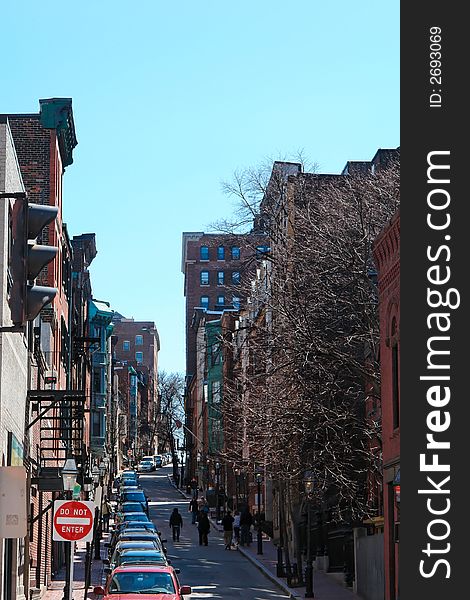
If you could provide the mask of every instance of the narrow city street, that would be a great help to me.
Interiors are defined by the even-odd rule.
[[[168,476],[171,472],[171,466],[166,466],[153,473],[140,475],[140,482],[150,499],[150,517],[162,532],[162,537],[167,540],[168,555],[174,567],[180,569],[179,579],[182,585],[191,585],[193,592],[190,598],[220,598],[229,599],[242,598],[246,600],[270,600],[289,597],[282,592],[252,564],[236,550],[225,551],[221,534],[212,529],[209,535],[209,545],[205,547],[198,544],[198,534],[196,526],[191,524],[191,516],[188,512],[188,501],[179,494],[168,481]],[[173,507],[177,507],[183,516],[183,526],[179,542],[173,542],[168,522]]]

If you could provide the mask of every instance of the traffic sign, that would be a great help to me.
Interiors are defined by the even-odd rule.
[[[54,505],[53,528],[53,541],[91,541],[93,537],[93,522],[95,506],[93,502],[88,501],[55,500]]]

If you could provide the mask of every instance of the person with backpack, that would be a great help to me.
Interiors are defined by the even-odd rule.
[[[177,508],[175,507],[170,517],[169,525],[172,529],[173,541],[179,541],[180,535],[180,531],[183,525],[182,517]]]

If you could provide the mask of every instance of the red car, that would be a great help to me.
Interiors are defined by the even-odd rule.
[[[191,586],[180,586],[174,568],[167,566],[134,565],[121,567],[114,569],[104,588],[100,586],[93,589],[96,596],[104,596],[104,600],[149,600],[183,600],[183,596],[191,594]]]

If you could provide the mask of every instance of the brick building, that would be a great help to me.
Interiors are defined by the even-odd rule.
[[[156,420],[159,409],[158,384],[158,353],[160,349],[160,342],[157,329],[153,321],[135,321],[131,318],[126,318],[117,313],[113,321],[114,325],[113,342],[114,364],[118,374],[121,422],[126,429],[119,432],[122,441],[121,452],[124,458],[130,450],[131,457],[135,460],[143,455],[157,453],[159,444],[157,434]]]
[[[26,396],[28,385],[28,351],[26,335],[20,333],[0,332],[0,466],[23,466]],[[6,598],[16,598],[20,600],[25,598],[24,564],[25,560],[24,541],[19,539],[0,539],[0,598],[4,592]],[[10,286],[8,265],[9,261],[10,219],[14,200],[9,198],[0,198],[0,327],[8,327],[12,325],[8,300]],[[7,117],[0,117],[0,193],[24,192],[24,188]]]
[[[400,215],[398,211],[375,242],[374,253],[378,269],[380,332],[381,392],[383,463],[384,509],[385,600],[395,600],[398,596],[399,533],[400,513],[400,381],[399,376],[400,362]]]

